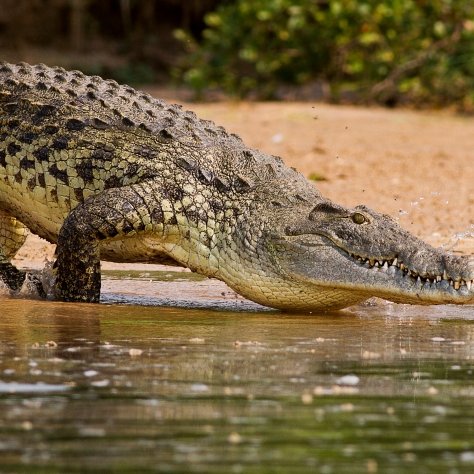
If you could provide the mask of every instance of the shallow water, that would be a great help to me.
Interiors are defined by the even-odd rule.
[[[58,303],[0,297],[0,472],[119,472],[286,473],[291,472],[366,473],[469,473],[474,471],[474,307],[411,307],[378,302],[333,314],[291,315],[270,311],[242,299],[217,282],[175,272],[106,272],[103,303],[96,305]]]

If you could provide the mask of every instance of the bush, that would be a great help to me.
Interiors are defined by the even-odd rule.
[[[181,30],[176,35],[188,44],[190,53],[182,72],[183,80],[199,93],[209,87],[222,89],[228,93],[243,97],[255,94],[262,98],[274,98],[282,84],[301,85],[317,81],[329,84],[329,100],[340,101],[349,97],[358,101],[376,101],[393,105],[401,101],[418,104],[425,103],[443,105],[456,102],[466,109],[474,105],[474,2],[467,0],[395,0],[384,2],[372,0],[235,0],[222,3],[214,12],[205,16],[206,27],[199,42]]]

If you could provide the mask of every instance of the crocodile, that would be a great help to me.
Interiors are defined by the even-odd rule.
[[[306,311],[340,309],[375,296],[395,302],[418,304],[474,304],[474,259],[470,256],[453,255],[429,245],[399,226],[394,219],[361,205],[349,209],[324,198],[315,186],[296,170],[285,166],[281,158],[247,147],[239,137],[177,105],[172,105],[118,82],[46,65],[0,63],[0,279],[13,291],[18,291],[27,276],[10,262],[30,231],[56,245],[53,299],[78,302],[100,302],[100,260],[175,264],[222,281],[246,298],[277,309]]]

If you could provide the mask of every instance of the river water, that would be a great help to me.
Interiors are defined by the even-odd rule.
[[[0,473],[45,472],[287,473],[291,472],[350,473],[474,473],[474,307],[412,307],[376,301],[333,314],[281,314],[243,300],[217,282],[185,273],[170,272],[105,272],[103,302],[97,305],[58,303],[0,296]]]

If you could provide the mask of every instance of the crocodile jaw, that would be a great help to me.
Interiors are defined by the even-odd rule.
[[[390,260],[364,258],[352,253],[350,256],[364,273],[368,281],[374,281],[373,285],[377,288],[377,296],[396,302],[415,304],[465,304],[474,303],[474,288],[473,261],[465,258],[466,265],[471,267],[470,276],[453,278],[448,273],[445,267],[442,272],[422,275],[399,262],[397,258]],[[390,289],[387,291],[387,284]]]
[[[424,276],[410,269],[397,259],[383,259],[378,256],[367,257],[359,254],[356,249],[347,250],[337,245],[327,237],[315,235],[303,236],[287,236],[274,242],[274,251],[275,261],[286,279],[300,285],[300,296],[298,309],[340,309],[374,296],[399,303],[418,304],[474,304],[474,261],[467,257],[454,257],[434,249],[431,258],[435,261],[432,265],[437,271]],[[272,306],[283,308],[295,307],[282,302],[273,302]],[[315,305],[315,300],[322,302]],[[458,275],[453,278],[448,275]]]

